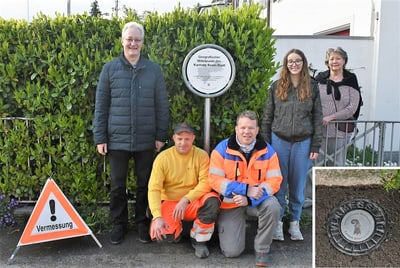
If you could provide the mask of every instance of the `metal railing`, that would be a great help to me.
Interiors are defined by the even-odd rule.
[[[346,158],[345,166],[372,167],[400,166],[400,121],[353,121],[357,123],[354,132],[350,133],[345,137],[348,141],[345,146],[335,146],[333,154],[324,154],[324,148],[321,148],[320,157],[314,164],[314,166],[342,166],[338,164],[337,154],[344,151]],[[16,120],[25,122],[22,124],[27,128],[32,128],[33,123],[31,118],[12,117],[2,118],[4,125],[8,124],[12,127],[12,122]],[[34,204],[38,200],[20,200],[21,203]],[[106,172],[106,161],[103,157],[103,172]],[[27,165],[30,166],[30,157],[27,157]],[[51,156],[49,156],[49,161],[52,161]],[[36,142],[40,143],[39,138]],[[8,165],[8,162],[4,164]],[[341,121],[338,121],[333,124]]]
[[[330,124],[347,123],[357,123],[354,132],[346,133],[345,139],[347,140],[346,146],[342,146],[338,138],[333,138],[335,141],[334,153],[326,154],[327,148],[321,148],[320,152],[320,156],[313,166],[352,166],[368,167],[400,166],[400,121],[360,121],[340,121],[330,122]],[[8,117],[6,118],[1,118],[4,123],[16,121],[24,121],[26,128],[32,128],[32,118],[14,117]],[[337,158],[342,153],[347,156],[344,165],[342,159]],[[29,157],[28,159],[28,167],[30,164]],[[326,142],[328,137],[324,137]],[[104,161],[104,168],[106,164]]]
[[[327,145],[322,147],[320,151],[320,156],[314,164],[316,166],[344,166],[375,167],[400,166],[400,121],[336,121],[329,124],[335,124],[335,130],[338,123],[356,123],[356,127],[352,133],[345,133],[345,135],[341,140],[338,136],[329,138],[334,145],[334,150],[330,150],[331,153],[324,153],[328,151]],[[340,155],[343,153],[346,156],[344,165]],[[325,144],[328,144],[328,137],[324,137]],[[342,143],[343,139],[346,141],[344,145]]]

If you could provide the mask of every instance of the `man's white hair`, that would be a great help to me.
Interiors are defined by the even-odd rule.
[[[144,29],[142,25],[136,22],[129,22],[125,24],[122,30],[122,32],[121,36],[123,37],[126,31],[131,28],[135,28],[138,29],[141,35],[142,40],[143,39],[145,34]]]

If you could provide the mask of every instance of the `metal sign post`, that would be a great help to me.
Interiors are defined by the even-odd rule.
[[[183,62],[182,73],[183,80],[190,91],[197,95],[205,98],[204,131],[204,149],[210,154],[210,115],[211,105],[210,98],[219,96],[229,89],[233,83],[235,76],[235,65],[232,57],[225,49],[217,45],[211,44],[205,44],[196,47],[190,51]]]

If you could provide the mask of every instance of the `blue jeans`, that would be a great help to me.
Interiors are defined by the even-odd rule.
[[[311,168],[312,162],[309,157],[310,155],[310,149],[311,137],[301,142],[289,142],[281,139],[272,133],[271,145],[275,150],[278,156],[283,179],[280,189],[276,195],[277,198],[281,206],[280,221],[283,218],[286,207],[286,197],[288,192],[289,205],[288,203],[290,221],[299,221],[302,213],[302,208],[304,200],[304,189],[308,170]]]

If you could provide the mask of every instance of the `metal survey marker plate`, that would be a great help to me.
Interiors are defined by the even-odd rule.
[[[351,199],[340,203],[337,207],[332,210],[327,222],[327,231],[330,242],[336,249],[345,254],[354,256],[367,254],[378,247],[385,239],[387,235],[388,229],[387,217],[383,209],[377,204],[367,199]]]

